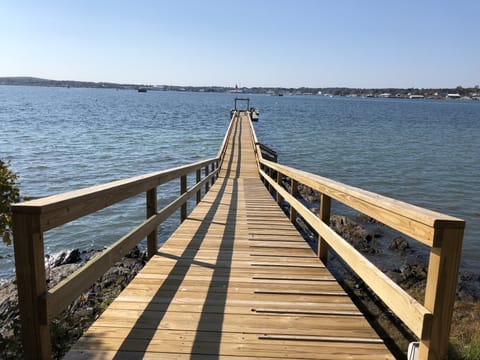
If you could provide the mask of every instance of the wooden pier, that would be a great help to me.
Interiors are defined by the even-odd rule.
[[[17,205],[14,209],[16,220],[15,246],[25,345],[36,349],[26,351],[26,358],[50,357],[48,322],[129,248],[143,238],[148,237],[149,261],[136,277],[90,328],[67,355],[66,359],[274,359],[393,359],[392,355],[361,313],[325,266],[328,247],[333,248],[418,337],[420,342],[420,359],[440,359],[445,353],[453,304],[464,223],[460,220],[389,199],[290,168],[265,159],[261,152],[272,151],[258,143],[248,112],[235,111],[218,156],[214,159],[165,172],[156,173],[67,194]],[[146,191],[147,215],[146,222],[114,244],[103,257],[51,290],[41,283],[44,272],[38,262],[43,256],[42,232],[133,195]],[[418,303],[378,270],[328,227],[330,204],[334,198],[432,247],[425,304]],[[322,192],[321,212],[318,218],[295,199],[297,183],[303,183]],[[158,212],[156,201],[156,186],[174,178],[180,178],[181,197]],[[177,209],[181,209],[182,224],[159,250],[156,235],[158,225]],[[321,235],[317,253],[313,252],[292,223],[299,215]],[[187,190],[186,175],[192,171],[196,173],[197,184]],[[197,194],[197,206],[187,215],[186,200]],[[278,205],[282,199],[292,205],[289,219]],[[285,174],[292,181],[292,193],[287,192],[282,185]],[[33,249],[27,249],[33,238],[36,242]],[[206,190],[202,200],[200,188]]]

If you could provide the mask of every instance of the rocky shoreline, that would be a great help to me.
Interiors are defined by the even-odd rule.
[[[50,325],[54,358],[61,358],[83,333],[100,315],[134,277],[146,262],[146,255],[136,247],[110,269],[64,311],[52,321]],[[23,359],[23,354],[20,333],[21,329],[16,282],[12,279],[0,287],[0,347],[2,351],[2,359]],[[47,283],[49,288],[53,287],[103,250],[93,250],[81,252],[78,249],[62,253],[55,257],[46,257],[46,269]]]

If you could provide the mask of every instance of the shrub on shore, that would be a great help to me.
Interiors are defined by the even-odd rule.
[[[11,204],[19,201],[19,189],[17,185],[17,175],[9,169],[10,164],[9,162],[5,162],[0,159],[0,236],[8,246],[11,242],[11,231],[12,227]]]

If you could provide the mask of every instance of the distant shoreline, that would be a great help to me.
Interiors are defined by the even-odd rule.
[[[277,96],[292,95],[340,96],[382,98],[401,98],[420,99],[424,98],[433,99],[451,99],[480,100],[480,90],[478,84],[474,87],[438,88],[363,88],[329,87],[318,88],[306,87],[295,88],[275,87],[249,87],[199,86],[155,85],[143,84],[127,84],[107,82],[95,82],[68,80],[54,80],[32,77],[0,77],[0,85],[15,86],[35,86],[54,87],[77,88],[97,88],[114,89],[137,90],[141,88],[151,91],[180,91],[225,93],[240,94],[244,93],[255,94],[264,94]]]

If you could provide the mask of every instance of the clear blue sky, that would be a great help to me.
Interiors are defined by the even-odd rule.
[[[350,87],[442,87],[471,86],[480,84],[480,0],[371,0],[255,0],[230,1],[226,0],[125,1],[121,0],[42,1],[0,0],[0,76],[32,76],[53,79],[182,85],[258,86],[311,87],[343,86]]]

